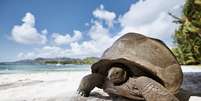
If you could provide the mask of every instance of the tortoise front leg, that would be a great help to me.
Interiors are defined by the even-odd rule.
[[[128,79],[124,84],[120,85],[114,85],[113,82],[107,79],[105,81],[103,88],[105,92],[106,92],[111,96],[116,98],[117,96],[121,97],[125,97],[133,100],[142,101],[143,99],[143,101],[145,100],[140,93],[140,91],[132,84],[134,83],[136,83],[132,81],[130,77],[129,81]]]
[[[114,94],[120,96],[126,97],[134,100],[138,100],[155,101],[179,101],[178,99],[165,88],[159,83],[155,81],[150,78],[143,76],[140,77],[130,78],[123,84],[121,85],[114,85],[109,81],[106,80],[104,86],[105,91],[110,94]]]
[[[164,87],[159,83],[155,81],[150,78],[143,76],[139,77],[135,78],[137,79],[130,79],[136,82],[135,85],[138,88],[142,95],[145,99],[147,101],[180,101]]]
[[[96,87],[101,88],[102,88],[102,87],[104,83],[105,77],[102,75],[96,73],[92,73],[92,74],[87,75],[84,77],[82,79],[80,83],[79,87],[77,91],[78,91],[78,95],[79,94],[82,96],[88,97],[91,91],[92,90]]]

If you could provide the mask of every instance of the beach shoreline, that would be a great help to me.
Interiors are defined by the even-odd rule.
[[[76,93],[76,91],[79,85],[81,78],[86,75],[90,73],[90,71],[72,71],[70,72],[65,71],[61,72],[48,72],[28,73],[6,74],[1,74],[0,77],[0,92],[1,98],[0,96],[0,101],[72,101],[75,97],[79,97]],[[194,96],[190,98],[190,101],[201,101],[201,97],[196,97]],[[103,93],[101,89],[96,89],[92,91],[94,92],[98,92]],[[97,101],[97,98],[89,98],[94,101],[95,100]],[[88,98],[82,98],[86,100]]]

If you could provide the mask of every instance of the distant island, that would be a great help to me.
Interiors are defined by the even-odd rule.
[[[92,64],[98,61],[100,58],[96,57],[87,57],[83,59],[77,58],[69,58],[65,57],[57,58],[45,58],[39,57],[41,58],[32,59],[28,59],[22,60],[11,62],[0,62],[0,64]]]

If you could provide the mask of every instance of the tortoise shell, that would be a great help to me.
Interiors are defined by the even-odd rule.
[[[170,50],[162,41],[139,34],[135,33],[127,33],[114,42],[113,45],[104,52],[100,60],[92,65],[91,67],[92,71],[92,73],[99,73],[103,75],[107,75],[107,71],[113,66],[120,66],[125,68],[129,73],[129,75],[133,76],[133,75],[137,76],[144,75],[149,77],[159,82],[160,83],[172,93],[175,94],[177,93],[182,83],[183,78],[183,74],[180,66],[178,62],[173,54]]]

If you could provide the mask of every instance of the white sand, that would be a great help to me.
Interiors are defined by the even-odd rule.
[[[76,94],[76,90],[77,88],[81,79],[84,75],[88,74],[88,72],[44,72],[40,73],[22,74],[12,74],[0,75],[0,101],[44,101],[48,100],[55,101],[60,101],[55,98],[65,97],[67,99],[71,99],[69,98]]]
[[[82,71],[78,72],[45,72],[26,74],[4,74],[0,75],[0,101],[68,101],[74,96],[76,96],[76,90],[82,77],[85,75],[91,73],[88,71]],[[190,101],[201,101],[201,97],[192,97],[191,96]]]

